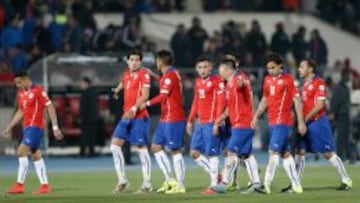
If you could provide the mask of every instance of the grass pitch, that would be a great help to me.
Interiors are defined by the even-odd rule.
[[[327,202],[340,203],[355,203],[360,202],[360,166],[347,166],[348,171],[353,180],[353,188],[349,191],[337,191],[335,189],[340,185],[336,171],[330,166],[321,166],[315,167],[306,167],[303,180],[304,194],[300,195],[290,194],[282,194],[279,192],[281,188],[288,185],[288,180],[283,169],[279,167],[273,183],[272,195],[267,195],[256,194],[242,195],[237,191],[223,195],[209,196],[201,195],[201,191],[210,183],[204,171],[197,168],[189,168],[186,172],[186,185],[187,193],[184,195],[169,195],[153,193],[141,195],[132,194],[139,188],[142,179],[140,170],[128,172],[128,178],[131,184],[125,193],[114,197],[110,193],[116,182],[116,176],[114,171],[107,172],[67,173],[50,173],[49,178],[54,191],[51,194],[36,196],[30,194],[40,185],[34,173],[29,174],[26,185],[26,193],[19,195],[11,195],[5,194],[6,189],[15,182],[16,174],[0,176],[0,203],[11,203],[91,203],[134,202],[149,203],[174,203],[179,202],[194,203],[208,203],[251,202],[255,203],[260,202],[274,202],[278,203],[293,202],[297,202],[306,203],[310,202],[323,203]],[[153,171],[153,184],[154,188],[158,187],[162,181],[162,175],[156,167]],[[241,168],[239,180],[240,180],[240,186],[244,187],[248,182],[245,169]],[[261,175],[262,179],[264,175],[262,171]],[[260,170],[265,171],[263,167]]]

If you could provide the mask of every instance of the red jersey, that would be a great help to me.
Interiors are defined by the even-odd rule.
[[[17,94],[17,98],[18,106],[19,110],[23,113],[23,126],[24,128],[33,127],[43,128],[45,127],[45,123],[44,112],[47,106],[51,104],[51,102],[47,94],[40,85],[33,84],[30,88],[29,90],[19,90]]]
[[[224,84],[221,79],[217,76],[210,76],[204,80],[200,78],[196,79],[194,91],[194,97],[192,105],[190,114],[188,118],[188,122],[193,122],[193,121],[197,115],[199,119],[199,123],[203,124],[206,123],[212,123],[216,120],[217,106],[217,95],[222,93],[221,92],[224,88]]]
[[[153,104],[161,103],[161,113],[160,122],[174,122],[185,121],[185,115],[182,102],[182,88],[181,77],[177,70],[170,66],[160,79],[160,94],[154,98],[149,101],[150,105],[155,105]]]
[[[150,81],[150,76],[146,70],[144,69],[140,69],[139,71],[133,72],[133,73],[128,70],[125,71],[122,81],[124,89],[124,101],[123,110],[124,112],[129,111],[136,103],[138,98],[139,99],[142,95],[142,89],[143,87],[150,88],[151,80]],[[147,111],[146,108],[145,109],[137,111],[135,117],[134,116],[135,119],[144,118],[148,118],[149,116]]]
[[[324,81],[320,78],[319,77],[315,77],[310,81],[306,82],[303,87],[302,90],[301,94],[303,103],[303,114],[305,118],[313,109],[319,100],[326,100],[326,85]],[[310,118],[310,120],[316,120],[325,115],[325,106],[324,108],[320,110],[317,114]]]
[[[284,73],[276,77],[269,76],[269,75],[265,77],[263,87],[263,96],[267,98],[268,108],[268,115],[269,125],[283,125],[292,126],[294,121],[293,122],[293,117],[292,106],[294,97],[299,97],[299,93],[297,87],[296,87],[294,78],[288,73]]]
[[[253,98],[251,84],[249,79],[246,74],[241,72],[235,75],[232,80],[228,82],[226,89],[226,97],[230,120],[232,128],[251,128],[251,123],[253,115]],[[243,86],[240,88],[238,82],[239,80],[243,81]]]

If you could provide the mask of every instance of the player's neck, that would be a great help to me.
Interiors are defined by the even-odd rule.
[[[236,73],[236,71],[234,71],[229,75],[230,76],[226,78],[227,83],[228,82],[231,82],[234,77]]]
[[[160,69],[163,74],[165,74],[171,67],[171,65],[165,65],[167,66],[163,65],[165,66],[161,67],[161,69]]]
[[[31,80],[27,80],[26,83],[26,87],[23,89],[26,91],[30,90],[31,86],[32,88],[33,82]]]
[[[316,75],[312,73],[308,75],[305,79],[306,82],[313,80],[315,76]]]

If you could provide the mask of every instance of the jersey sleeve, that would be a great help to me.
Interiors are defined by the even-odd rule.
[[[51,104],[51,100],[49,99],[48,95],[44,89],[40,87],[39,86],[37,93],[37,97],[39,100],[41,105],[46,106],[50,105]]]
[[[270,87],[268,85],[267,79],[268,80],[266,76],[263,83],[262,92],[262,96],[266,98],[267,97],[269,96],[269,89]]]
[[[315,100],[326,100],[326,86],[324,81],[320,80],[319,81],[316,87]]]
[[[222,80],[219,84],[216,99],[216,121],[222,115],[225,110],[227,104],[226,103],[226,94],[225,85],[223,81]]]
[[[170,77],[173,75],[167,74],[166,74],[162,77],[165,77],[161,80],[160,87],[160,93],[163,94],[169,94],[172,90],[174,85],[174,81],[175,82],[173,77]]]
[[[194,90],[194,95],[193,102],[192,104],[190,113],[188,118],[188,122],[193,122],[197,114],[198,110],[198,98],[199,100],[198,92],[196,84]]]
[[[21,102],[22,102],[20,98],[20,94],[18,92],[16,97],[17,99],[17,106],[19,110],[22,110],[22,107]]]
[[[300,97],[300,94],[297,87],[295,80],[291,77],[289,77],[289,85],[288,83],[289,87],[289,91],[291,95],[291,98]]]
[[[142,79],[141,77],[142,83],[143,84],[142,87],[145,88],[143,87],[150,88],[151,86],[151,79],[149,73],[148,74],[145,70],[142,75]]]

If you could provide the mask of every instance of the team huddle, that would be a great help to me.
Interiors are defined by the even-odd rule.
[[[300,77],[305,81],[300,93],[295,83],[295,78],[283,68],[283,62],[279,54],[271,54],[266,59],[266,66],[268,73],[264,80],[261,101],[254,112],[252,87],[249,77],[239,69],[239,62],[233,54],[226,54],[218,66],[218,75],[213,74],[214,61],[206,56],[199,56],[195,65],[198,76],[194,84],[194,97],[189,116],[186,118],[182,102],[182,81],[179,73],[172,65],[172,54],[164,49],[156,54],[156,67],[162,74],[161,76],[147,68],[142,67],[142,52],[133,49],[127,55],[127,68],[117,86],[112,89],[115,97],[124,90],[124,113],[114,131],[110,147],[118,180],[113,194],[123,193],[129,185],[125,170],[125,163],[122,147],[127,140],[136,148],[141,164],[143,182],[137,193],[147,193],[152,191],[151,176],[151,160],[147,145],[151,144],[151,150],[164,177],[163,183],[155,192],[169,194],[186,194],[185,179],[185,165],[182,152],[185,132],[191,135],[190,155],[194,160],[210,177],[210,183],[201,194],[208,195],[224,193],[236,187],[236,171],[239,166],[245,167],[250,181],[247,188],[240,192],[244,194],[256,192],[266,194],[271,194],[271,185],[281,157],[287,175],[290,180],[290,185],[281,191],[302,194],[301,178],[305,167],[305,152],[322,153],[338,172],[341,180],[340,190],[349,190],[352,186],[352,181],[348,175],[341,160],[335,153],[335,145],[329,122],[325,114],[326,87],[324,81],[316,75],[316,63],[311,59],[303,59],[298,68]],[[45,166],[39,150],[39,142],[43,132],[43,116],[38,118],[34,115],[42,114],[47,106],[51,119],[55,137],[59,139],[63,137],[57,123],[55,111],[49,99],[40,86],[33,84],[26,74],[20,74],[15,77],[16,85],[20,88],[18,96],[19,109],[13,120],[4,131],[5,134],[23,118],[24,126],[24,138],[19,147],[19,158],[18,181],[7,192],[13,194],[24,193],[24,184],[28,166],[27,154],[31,151],[41,186],[34,194],[49,193],[51,190],[47,180]],[[267,110],[270,140],[269,147],[269,159],[263,181],[260,180],[258,165],[255,157],[252,153],[252,146],[255,129],[259,119]],[[149,141],[150,117],[146,109],[161,104],[161,115],[151,141]],[[295,147],[295,160],[291,154],[290,137],[294,123],[293,108],[295,109],[298,135]],[[158,80],[160,89],[157,96],[150,99],[151,80]],[[224,155],[224,165],[220,166],[219,155]],[[173,168],[168,156],[169,151],[172,158]],[[30,116],[25,116],[30,112]]]

